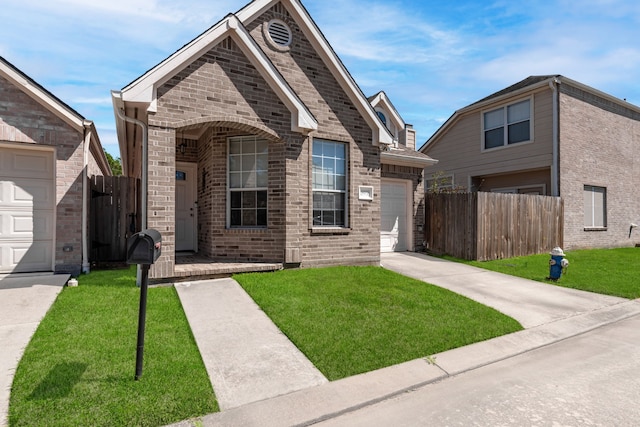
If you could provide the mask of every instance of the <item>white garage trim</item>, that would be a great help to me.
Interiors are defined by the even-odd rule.
[[[404,205],[404,214],[400,221],[404,221],[405,227],[404,236],[399,236],[398,241],[401,242],[402,246],[396,249],[394,246],[393,250],[406,251],[414,251],[414,239],[413,230],[414,226],[413,209],[413,200],[414,194],[413,192],[412,181],[399,179],[383,178],[381,181],[381,223],[384,219],[383,206],[384,202],[383,187],[386,185],[403,186],[405,190]],[[388,237],[388,233],[384,231],[381,224],[380,234],[381,232],[381,251],[390,251],[383,243],[383,239]]]
[[[57,191],[55,179],[56,173],[56,153],[54,147],[44,147],[24,143],[14,144],[0,142],[0,195],[0,274],[11,273],[25,273],[39,271],[54,271],[55,263],[56,219]],[[36,155],[30,160],[35,164],[19,163],[17,158],[28,154]],[[28,251],[31,255],[29,259],[25,259],[20,264],[15,262],[15,258],[26,255]],[[33,189],[29,193],[28,188]]]

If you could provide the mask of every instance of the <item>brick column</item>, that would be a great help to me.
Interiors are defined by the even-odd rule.
[[[149,127],[149,142],[148,151],[149,155],[148,180],[148,228],[153,228],[160,232],[162,237],[162,255],[150,269],[149,278],[173,277],[175,262],[175,130],[170,128],[155,126],[152,123]]]

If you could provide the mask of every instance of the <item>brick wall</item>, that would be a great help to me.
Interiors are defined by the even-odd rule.
[[[158,90],[158,112],[150,116],[150,153],[154,151],[154,158],[150,160],[149,203],[150,212],[158,207],[158,217],[150,215],[149,226],[156,225],[163,235],[163,257],[151,273],[152,278],[171,276],[173,266],[175,201],[168,196],[174,192],[175,159],[198,162],[198,243],[200,252],[215,259],[246,261],[285,261],[305,266],[339,264],[370,264],[379,262],[379,241],[380,203],[357,200],[358,185],[373,185],[376,193],[380,192],[380,161],[378,149],[371,144],[371,130],[337,82],[333,78],[295,23],[284,12],[280,5],[248,25],[248,29],[319,123],[319,130],[309,137],[291,131],[291,114],[231,39],[227,39],[190,65]],[[231,136],[257,134],[269,140],[268,229],[240,230],[226,228],[227,164],[227,138]],[[310,143],[313,137],[348,143],[349,149],[349,229],[327,232],[311,229]],[[261,24],[276,16],[288,23],[294,31],[294,45],[287,51],[272,49],[263,37]],[[195,129],[204,130],[197,143],[189,142],[183,156],[177,147],[175,138]]]
[[[640,242],[640,232],[636,231],[629,239],[629,223],[640,221],[640,115],[611,102],[567,85],[561,85],[560,105],[560,193],[564,200],[565,220],[564,238],[566,249],[629,246]],[[606,188],[607,218],[607,229],[602,231],[584,231],[584,184]]]
[[[56,165],[56,227],[55,270],[59,272],[68,272],[79,274],[82,261],[82,177],[83,155],[82,146],[83,134],[75,130],[5,79],[0,76],[0,141],[26,144],[30,146],[55,147]],[[62,250],[65,246],[73,247],[69,253]]]
[[[380,203],[379,198],[372,201],[358,201],[358,186],[371,185],[376,193],[380,193],[380,162],[379,149],[371,144],[372,135],[371,130],[348,97],[326,67],[298,26],[280,3],[275,6],[246,26],[254,38],[318,121],[318,129],[312,137],[348,143],[349,149],[349,233],[324,232],[311,228],[310,147],[311,141],[307,140],[301,145],[295,139],[287,142],[286,201],[287,211],[287,250],[301,252],[301,266],[347,264],[379,264],[380,239],[379,235],[380,213]],[[287,49],[276,48],[264,37],[263,24],[275,18],[282,20],[291,28],[293,36],[291,46]]]

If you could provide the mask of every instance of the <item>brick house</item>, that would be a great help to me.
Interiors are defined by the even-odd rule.
[[[78,274],[89,270],[88,213],[90,198],[88,178],[92,175],[112,175],[94,125],[0,56],[0,274],[11,273],[50,272]]]
[[[412,250],[423,240],[417,230],[423,227],[419,204],[423,195],[422,172],[434,160],[415,151],[415,134],[410,127],[398,122],[397,138],[381,120],[299,0],[268,1],[255,0],[235,14],[231,14],[120,91],[112,92],[119,141],[125,174],[148,179],[143,224],[161,232],[163,240],[162,256],[151,269],[150,278],[159,279],[219,273],[221,263],[253,263],[252,269],[260,269],[259,264],[307,266],[346,264],[379,264],[381,246],[381,217],[396,215],[397,250]],[[385,212],[385,195],[391,187],[402,193],[402,209]],[[197,255],[199,268],[184,265],[192,262]]]
[[[628,246],[640,242],[640,231],[630,231],[631,224],[640,222],[640,108],[627,102],[560,75],[530,76],[509,87],[455,112],[439,130],[419,150],[440,160],[438,166],[425,169],[428,183],[436,171],[445,175],[440,178],[448,185],[454,185],[468,190],[549,195],[562,197],[564,204],[564,247],[568,249]]]

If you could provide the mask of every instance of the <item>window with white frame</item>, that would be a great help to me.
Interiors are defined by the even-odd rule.
[[[483,145],[484,149],[489,149],[506,146],[513,144],[530,141],[532,132],[531,107],[531,98],[499,108],[489,111],[483,113]]]
[[[314,139],[312,145],[312,181],[313,203],[313,226],[320,227],[347,227],[347,215],[346,211],[347,201],[347,144],[338,142]]]
[[[607,227],[606,200],[606,188],[586,185],[584,187],[584,222],[585,228],[598,229],[603,229]]]
[[[268,156],[268,141],[254,136],[243,136],[228,138],[228,208],[227,223],[229,228],[236,228],[267,227]]]

